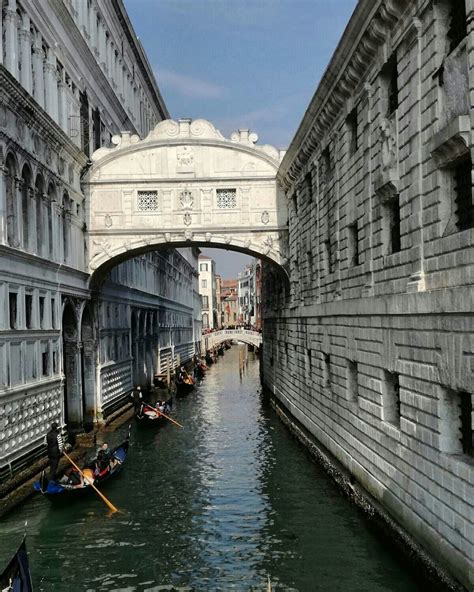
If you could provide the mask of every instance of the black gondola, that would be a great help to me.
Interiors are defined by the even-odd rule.
[[[142,403],[138,412],[134,415],[140,423],[148,425],[162,425],[167,423],[167,419],[161,414],[157,410],[157,406],[153,406],[146,403]],[[172,397],[166,401],[164,410],[163,411],[167,416],[171,410],[172,406]]]
[[[32,592],[33,590],[26,547],[26,537],[24,537],[22,542],[7,566],[0,575],[0,590],[28,592]]]
[[[176,381],[176,394],[181,396],[185,395],[193,391],[195,387],[194,382]]]
[[[59,480],[48,480],[44,470],[40,479],[33,484],[34,490],[40,493],[45,497],[52,501],[70,500],[73,498],[89,493],[92,489],[87,480],[82,479],[78,484],[74,484],[66,480],[64,473]],[[130,434],[130,425],[129,431],[126,439],[111,451],[110,456],[111,462],[107,468],[97,473],[97,458],[85,465],[81,470],[87,476],[94,475],[93,485],[98,486],[106,482],[117,475],[121,470],[127,456],[129,446]]]
[[[206,353],[205,360],[207,365],[210,365],[214,363],[214,359],[212,355],[211,355],[210,352]]]

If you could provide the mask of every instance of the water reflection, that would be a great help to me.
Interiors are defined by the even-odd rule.
[[[37,496],[4,519],[0,527],[0,557],[4,562],[21,538],[25,518],[29,519],[29,547],[35,590],[55,591],[264,590],[268,573],[277,590],[374,592],[391,591],[411,592],[418,589],[412,578],[366,525],[356,510],[340,497],[333,485],[310,459],[261,399],[257,362],[250,353],[248,365],[241,372],[239,347],[234,347],[209,371],[200,389],[176,403],[177,420],[186,427],[182,430],[170,424],[160,429],[134,426],[129,457],[120,477],[107,485],[107,495],[124,513],[109,517],[101,501],[93,497],[71,503],[70,507],[56,508]],[[127,426],[110,438],[111,445],[122,440]]]

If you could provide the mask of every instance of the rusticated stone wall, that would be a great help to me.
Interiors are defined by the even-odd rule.
[[[474,71],[474,1],[460,1],[418,2],[360,1],[277,174],[288,198],[290,295],[284,305],[273,275],[266,273],[263,372],[265,386],[436,559],[470,590],[472,586],[473,528],[473,484],[472,417],[473,383],[473,273],[472,143]],[[470,88],[470,96],[458,90]]]

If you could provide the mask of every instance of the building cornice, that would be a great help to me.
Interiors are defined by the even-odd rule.
[[[95,83],[106,96],[110,102],[112,110],[119,118],[123,129],[132,130],[137,134],[138,131],[118,97],[110,82],[100,67],[73,19],[62,0],[50,0],[54,7],[56,14],[70,37],[71,45],[84,61],[87,71],[87,78],[93,79]],[[76,73],[81,74],[81,70],[75,62],[75,69]],[[68,56],[73,64],[75,61],[69,52]],[[67,52],[67,47],[62,49]]]
[[[153,73],[152,69],[142,45],[133,27],[123,4],[123,0],[112,0],[112,4],[123,28],[125,32],[130,45],[137,61],[141,66],[143,76],[148,86],[149,90],[155,98],[155,103],[163,119],[169,119],[170,115],[164,101]]]
[[[296,182],[313,153],[340,114],[346,103],[364,78],[371,64],[376,57],[377,51],[389,37],[392,30],[410,4],[409,0],[360,0],[328,65],[279,168],[277,178],[282,187],[287,190]]]

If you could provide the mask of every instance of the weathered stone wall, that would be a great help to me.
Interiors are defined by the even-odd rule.
[[[474,33],[465,36],[452,48],[452,12],[459,2],[388,1],[360,2],[280,168],[279,179],[289,200],[289,257],[291,292],[285,305],[275,286],[275,278],[266,274],[264,337],[264,383],[279,400],[350,472],[409,531],[467,587],[471,588],[473,491],[472,418],[473,379],[472,198],[473,49]],[[466,0],[468,29],[473,30],[474,2]],[[460,194],[459,181],[468,177],[469,193]],[[469,106],[461,87],[471,89]]]

